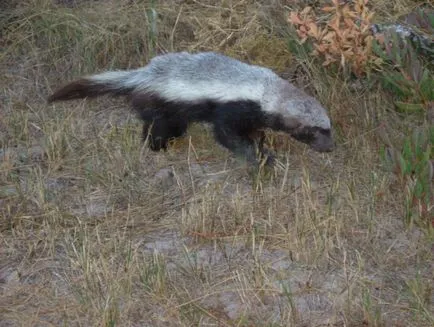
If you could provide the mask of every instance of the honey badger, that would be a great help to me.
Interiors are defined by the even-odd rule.
[[[255,146],[257,139],[254,135],[263,137],[263,130],[268,128],[272,130],[285,132],[297,140],[307,144],[317,151],[322,152],[332,151],[334,147],[331,131],[331,124],[326,110],[318,101],[279,76],[270,69],[245,63],[215,52],[194,53],[180,52],[160,55],[155,57],[144,67],[132,70],[120,71],[111,71],[81,78],[66,85],[55,91],[48,99],[49,103],[59,101],[98,96],[106,94],[114,96],[128,95],[132,105],[144,123],[143,131],[144,137],[150,136],[149,141],[150,148],[155,151],[166,149],[169,140],[184,135],[189,124],[193,122],[204,122],[212,124],[216,140],[223,146],[236,154],[244,156],[247,160],[257,161]],[[260,141],[260,152],[265,152]]]

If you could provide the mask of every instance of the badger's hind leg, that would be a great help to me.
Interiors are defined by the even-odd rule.
[[[155,151],[166,150],[169,137],[168,136],[168,130],[167,121],[164,119],[156,119],[151,121],[145,121],[143,124],[143,138],[145,141],[148,140],[148,144],[151,150]]]
[[[172,139],[179,137],[185,134],[188,124],[185,120],[170,116],[166,115],[159,115],[157,116],[153,116],[152,119],[148,119],[144,120],[143,127],[143,138],[144,140],[148,139],[148,143],[150,148],[154,151],[167,150],[168,142]]]

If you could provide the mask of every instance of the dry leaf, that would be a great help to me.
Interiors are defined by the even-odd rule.
[[[293,12],[291,12],[290,15],[289,20],[292,24],[297,25],[301,25],[305,23],[300,19],[300,18],[297,13]]]
[[[336,43],[331,43],[329,47],[329,51],[334,54],[338,54],[340,53],[340,49],[337,47]]]
[[[376,33],[375,38],[379,43],[383,45],[385,42],[385,38],[384,34],[377,34]]]
[[[369,31],[371,25],[370,21],[373,17],[374,13],[367,8],[368,0],[356,0],[351,4],[340,5],[339,0],[332,0],[334,7],[330,6],[324,6],[321,10],[332,14],[325,26],[318,22],[311,7],[307,7],[302,10],[300,14],[295,13],[291,13],[289,20],[297,25],[297,33],[302,43],[310,40],[314,48],[310,54],[323,57],[323,65],[326,66],[339,61],[342,67],[350,67],[355,74],[360,75],[364,73],[368,63],[373,62],[376,58],[372,53],[372,42],[374,38]],[[384,42],[384,36],[377,36],[379,40]]]
[[[353,20],[349,18],[344,18],[344,22],[346,26],[350,28],[359,29],[359,27],[355,24]]]
[[[362,14],[364,12],[365,8],[365,2],[364,0],[361,0],[357,1],[354,5],[355,10],[360,14]]]
[[[325,66],[327,66],[332,63],[336,62],[336,59],[328,55],[326,55],[326,59],[323,63],[322,65]]]
[[[354,56],[354,52],[350,49],[347,50],[343,52],[342,51],[342,55],[346,58],[350,58]]]
[[[339,24],[340,26],[340,20],[338,16],[334,16],[336,17],[333,17],[327,25],[333,29],[337,32],[338,32],[340,28]]]
[[[366,52],[370,52],[372,48],[372,44],[374,37],[371,35],[369,35],[364,38],[364,42],[366,46],[368,51]]]
[[[370,13],[364,18],[366,22],[367,21],[369,24],[370,20],[371,22],[375,14],[375,12],[372,12]]]
[[[325,12],[332,12],[336,10],[336,8],[334,7],[323,7],[321,10]]]
[[[345,67],[345,57],[343,52],[341,55],[341,58],[340,63],[342,67]]]
[[[331,42],[335,39],[336,35],[336,32],[332,31],[331,31],[326,34],[325,35],[323,38],[323,40],[325,40]]]
[[[301,11],[301,15],[305,16],[306,15],[312,10],[312,7],[308,6],[306,7]]]
[[[328,47],[324,44],[314,44],[314,46],[317,52],[322,53],[326,52],[327,48]]]
[[[313,22],[308,25],[309,29],[309,35],[310,35],[316,38],[317,39],[319,38],[319,34],[317,25]]]
[[[297,30],[297,32],[298,36],[302,39],[307,37],[306,32],[300,31],[302,30]]]
[[[354,11],[351,11],[347,13],[347,17],[349,18],[358,19],[360,18],[360,14]]]
[[[342,9],[342,14],[344,17],[348,17],[347,16],[350,12],[351,11],[349,5],[347,4],[346,3]]]

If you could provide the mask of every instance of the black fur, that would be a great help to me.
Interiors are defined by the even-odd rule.
[[[262,155],[269,156],[263,147],[263,129],[268,127],[277,129],[271,125],[280,120],[266,114],[261,109],[260,105],[253,101],[238,101],[219,103],[207,101],[192,103],[178,103],[165,101],[156,97],[141,96],[133,98],[132,102],[135,109],[144,122],[143,129],[143,138],[149,137],[149,146],[153,151],[166,150],[170,139],[184,135],[189,124],[193,122],[206,122],[212,124],[216,140],[223,146],[236,154],[244,157],[250,161],[255,161],[257,148]]]

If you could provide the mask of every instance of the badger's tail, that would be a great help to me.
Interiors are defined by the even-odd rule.
[[[105,94],[118,95],[126,95],[128,94],[141,84],[141,77],[145,73],[142,69],[126,71],[113,71],[82,78],[65,85],[57,90],[47,98],[48,103],[56,101],[60,101],[76,99],[88,97],[94,97]]]

